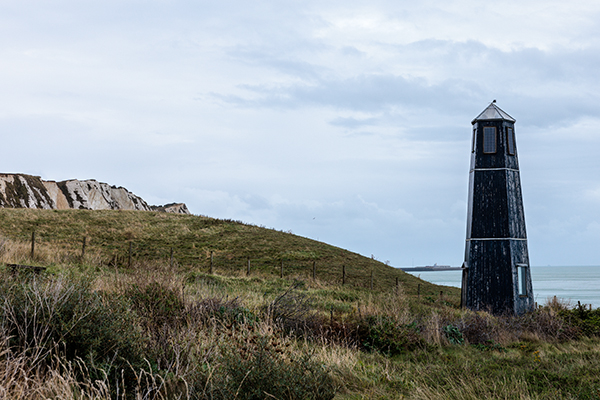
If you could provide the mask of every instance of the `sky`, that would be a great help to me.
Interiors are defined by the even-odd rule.
[[[472,120],[492,101],[517,120],[515,125],[531,265],[600,265],[600,1],[513,0],[488,2],[469,0],[272,1],[88,0],[1,1],[0,11],[0,172],[36,174],[47,180],[90,179],[125,187],[151,204],[185,202],[193,214],[238,220],[315,239],[399,266],[446,264],[461,266],[464,256]]]

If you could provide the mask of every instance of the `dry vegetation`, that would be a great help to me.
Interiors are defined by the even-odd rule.
[[[44,273],[0,271],[0,398],[13,399],[331,399],[396,398],[419,399],[600,399],[600,311],[569,307],[554,298],[536,312],[519,317],[490,315],[458,309],[458,290],[430,285],[373,260],[334,247],[281,232],[211,218],[138,212],[45,211],[0,209],[0,264],[32,264],[48,267]],[[213,274],[208,273],[211,250],[221,256]],[[339,279],[339,265],[347,265],[349,279],[343,286]],[[31,261],[31,230],[36,229],[36,253]],[[127,257],[130,239],[136,248],[131,266]],[[81,257],[82,236],[88,237],[85,257]],[[284,278],[279,278],[281,258],[287,267]],[[248,257],[252,263],[251,275],[245,276]],[[317,280],[311,277],[313,260],[317,266]],[[370,287],[370,269],[376,277],[373,291]]]

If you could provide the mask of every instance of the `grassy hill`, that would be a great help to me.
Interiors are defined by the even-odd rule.
[[[174,263],[190,271],[209,272],[212,252],[213,270],[216,274],[237,276],[246,274],[250,259],[250,275],[280,276],[282,262],[285,279],[312,279],[313,262],[319,281],[342,285],[344,267],[346,273],[345,284],[351,287],[371,288],[371,273],[373,273],[373,290],[390,290],[395,287],[397,278],[405,293],[416,296],[420,286],[420,296],[438,297],[442,290],[446,300],[459,304],[459,288],[438,287],[376,260],[327,244],[288,233],[247,224],[237,221],[216,219],[207,217],[153,212],[119,211],[0,209],[0,236],[20,242],[24,246],[13,263],[61,264],[80,263],[84,237],[86,238],[86,262],[108,265],[128,266],[130,242],[133,262],[161,262],[171,264],[171,248]],[[29,259],[30,250],[25,244],[31,241],[32,232],[35,232],[37,258]]]

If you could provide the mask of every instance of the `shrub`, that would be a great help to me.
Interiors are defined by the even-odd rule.
[[[143,318],[147,329],[152,330],[166,324],[172,325],[180,322],[182,318],[185,307],[182,297],[179,292],[159,282],[153,282],[144,287],[133,285],[125,291],[125,295],[131,300],[133,307]]]
[[[219,297],[212,297],[203,299],[191,305],[187,312],[187,317],[196,323],[200,322],[205,324],[209,324],[214,320],[222,322],[230,327],[234,325],[252,325],[259,320],[258,316],[242,304],[239,298],[230,299]]]
[[[313,328],[315,314],[313,310],[313,305],[311,299],[296,290],[300,283],[296,282],[289,288],[266,307],[266,311],[273,321],[280,326],[286,331],[295,331],[299,333],[305,333]]]
[[[564,342],[578,338],[581,334],[581,330],[575,325],[569,322],[568,318],[564,318],[563,311],[556,312],[553,308],[546,307],[523,315],[515,318],[516,322],[520,329],[515,328],[514,331],[523,330],[533,334],[543,340]]]
[[[464,338],[471,344],[486,344],[492,342],[497,341],[498,337],[498,323],[496,317],[483,312],[472,312],[467,314],[460,320],[453,324],[455,326],[462,332]]]
[[[387,355],[394,355],[421,348],[427,347],[425,342],[421,337],[417,328],[416,323],[405,325],[399,324],[391,318],[386,316],[370,316],[365,319],[366,326],[362,327],[358,332],[362,344],[365,349],[372,351],[379,351]]]
[[[585,335],[590,336],[600,336],[600,308],[590,310],[580,303],[573,309],[566,309],[559,311],[559,315],[570,325],[578,330]]]
[[[130,301],[134,310],[140,315],[140,324],[148,339],[146,355],[151,361],[153,370],[158,371],[169,370],[175,360],[185,362],[190,356],[189,346],[183,346],[174,339],[181,327],[186,324],[185,311],[185,304],[180,292],[162,283],[153,282],[145,286],[132,285],[125,291],[125,295]]]
[[[214,359],[215,365],[209,363],[199,366],[191,386],[191,398],[216,400],[225,399],[256,400],[270,398],[297,400],[304,399],[322,400],[334,398],[336,390],[330,375],[324,366],[314,361],[311,355],[306,353],[294,358],[284,357],[282,346],[275,338],[251,334],[241,339],[236,337],[233,343],[221,346],[221,360]]]
[[[464,339],[463,335],[458,328],[454,326],[451,324],[444,326],[443,331],[446,337],[450,343],[459,345],[464,343]]]
[[[106,296],[91,289],[91,280],[81,279],[77,280],[64,276],[55,277],[47,276],[31,277],[25,281],[5,276],[0,283],[0,291],[3,295],[3,301],[0,305],[0,323],[11,350],[23,354],[43,367],[47,366],[53,354],[58,353],[67,360],[83,359],[86,363],[91,375],[103,378],[103,371],[116,379],[124,368],[126,375],[132,370],[129,366],[142,366],[143,356],[142,346],[143,342],[134,316],[129,310],[125,302],[118,298]]]

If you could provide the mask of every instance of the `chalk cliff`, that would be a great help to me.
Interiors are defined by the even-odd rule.
[[[0,174],[0,207],[13,208],[62,209],[77,209],[100,210],[110,209],[119,210],[134,210],[157,211],[186,214],[191,214],[184,203],[175,203],[162,206],[150,206],[141,198],[122,187],[113,186],[93,180],[70,180],[59,182],[42,180],[40,177],[22,174]]]

